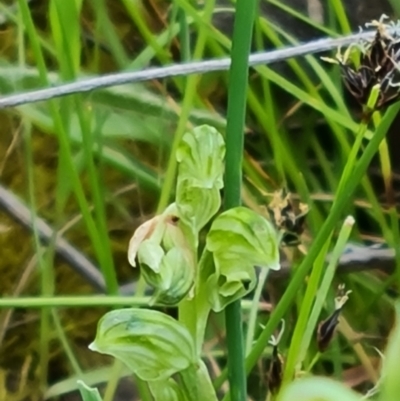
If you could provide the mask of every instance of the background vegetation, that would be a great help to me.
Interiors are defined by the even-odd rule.
[[[230,83],[224,71],[124,85],[0,111],[0,182],[3,209],[0,213],[0,295],[0,399],[15,400],[62,397],[76,389],[77,376],[90,385],[103,384],[105,401],[116,397],[134,397],[135,385],[120,376],[129,376],[123,367],[86,349],[93,339],[98,319],[107,310],[118,305],[147,305],[146,290],[126,260],[128,240],[137,226],[165,207],[172,195],[176,166],[172,155],[186,129],[205,122],[225,133],[227,92]],[[234,2],[174,0],[112,1],[102,0],[23,0],[0,2],[0,91],[5,95],[117,71],[132,71],[179,62],[223,57],[230,55]],[[250,70],[248,91],[242,200],[245,205],[266,215],[272,192],[286,185],[298,199],[310,206],[306,230],[301,242],[307,250],[327,217],[360,123],[361,113],[343,88],[338,69],[320,60],[319,56],[309,56],[270,66],[258,66]],[[400,278],[400,268],[390,275],[377,264],[375,268],[336,276],[321,315],[326,318],[334,308],[333,300],[338,283],[353,291],[343,313],[340,332],[326,352],[313,361],[317,347],[313,339],[304,359],[314,374],[334,377],[365,393],[378,381],[381,356],[394,321],[393,305]],[[366,1],[289,1],[261,0],[255,24],[252,51],[271,49],[321,37],[345,35],[384,12],[394,19],[400,16],[400,8],[396,0],[375,8]],[[383,188],[389,177],[396,189],[400,167],[396,110],[392,108],[375,124],[388,135],[364,178],[336,221],[337,230],[349,213],[356,218],[351,240],[360,243],[382,243],[396,250],[399,261],[399,233],[396,205],[390,204]],[[291,295],[295,304],[280,303],[287,325],[278,349],[286,356],[292,337],[308,323],[298,318],[310,298],[303,282]],[[225,337],[222,315],[212,315],[204,354],[213,377],[217,378],[225,364]],[[272,310],[285,293],[290,277],[282,275],[270,278],[262,292],[257,323],[266,324]],[[265,353],[249,376],[249,397],[255,400],[265,399],[267,371],[272,348],[265,341]],[[72,258],[70,248],[63,252],[55,232],[63,236],[78,255]],[[294,269],[303,260],[300,251],[286,253]],[[251,299],[243,302],[245,323],[249,317]],[[48,231],[43,243],[43,219],[55,231]],[[102,272],[102,278],[91,272],[92,263]],[[363,149],[375,130],[371,123]],[[216,383],[224,394],[226,387],[220,378]],[[256,324],[256,338],[262,328]],[[13,213],[6,204],[15,205]],[[332,247],[327,241],[325,252]],[[252,344],[247,342],[247,354]]]

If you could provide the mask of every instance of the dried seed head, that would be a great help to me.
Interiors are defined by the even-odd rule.
[[[372,89],[377,84],[380,88],[378,98],[375,105],[374,110],[391,105],[400,99],[400,22],[387,24],[383,21],[388,18],[384,14],[378,21],[376,20],[366,24],[366,27],[372,27],[376,28],[376,32],[375,37],[371,40],[351,44],[342,57],[339,49],[335,59],[324,58],[325,61],[332,62],[339,64],[342,72],[342,76],[345,85],[354,98],[364,107],[366,106]],[[358,49],[359,57],[357,61],[351,60],[350,56],[352,51],[357,48]]]
[[[349,297],[348,297],[351,291],[346,291],[343,284],[338,287],[338,293],[335,299],[335,309],[333,313],[325,320],[319,323],[317,330],[317,344],[319,352],[323,352],[327,349],[333,338],[339,321],[339,317],[342,309],[344,305],[347,301]]]
[[[300,236],[304,231],[305,219],[309,210],[308,205],[301,203],[295,205],[290,194],[284,189],[275,192],[272,199],[267,208],[271,219],[277,229],[283,232],[282,244],[289,246],[296,246],[300,244]]]
[[[271,360],[267,376],[267,385],[269,390],[272,394],[276,394],[279,390],[282,382],[283,372],[283,367],[284,361],[278,350],[278,346],[274,344],[273,348]]]
[[[267,385],[269,390],[272,394],[276,394],[279,390],[282,382],[284,361],[281,355],[278,350],[278,346],[285,329],[285,323],[282,319],[282,326],[280,331],[277,337],[271,336],[269,343],[273,347],[272,351],[271,360],[267,376]]]

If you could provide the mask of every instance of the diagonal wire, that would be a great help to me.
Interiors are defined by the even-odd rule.
[[[6,96],[0,99],[0,109],[51,99],[71,94],[89,92],[97,89],[121,85],[129,83],[139,82],[178,76],[228,70],[230,66],[231,62],[230,58],[224,58],[211,60],[177,64],[163,67],[150,68],[138,71],[123,72],[95,77],[79,80],[75,82],[63,84],[47,88]],[[365,40],[371,38],[376,33],[373,31],[366,31],[339,38],[324,38],[295,46],[276,50],[252,54],[249,58],[249,65],[254,66],[264,64],[271,64],[286,60],[290,58],[319,53],[343,46],[346,46],[359,40]]]

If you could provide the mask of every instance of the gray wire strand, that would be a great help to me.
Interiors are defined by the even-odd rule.
[[[12,192],[0,185],[0,207],[7,211],[10,215],[24,226],[31,230],[35,224],[41,240],[45,242],[49,242],[56,232],[44,221],[40,218],[36,217],[34,222],[32,222],[32,216],[29,208],[22,203]],[[68,242],[63,238],[57,235],[55,242],[56,252],[68,261],[75,270],[87,279],[95,289],[104,292],[106,287],[104,279],[101,273],[96,266],[77,250]]]
[[[88,92],[99,89],[131,83],[194,74],[201,74],[216,71],[224,71],[229,69],[230,65],[230,58],[224,58],[211,60],[170,65],[165,67],[150,68],[138,71],[118,73],[84,79],[74,82],[28,92],[6,96],[0,99],[0,109],[3,109],[50,99],[72,94]],[[339,38],[324,38],[295,46],[266,52],[252,54],[249,59],[250,66],[255,66],[263,64],[267,65],[286,60],[290,58],[319,53],[373,37],[376,31],[366,31]]]

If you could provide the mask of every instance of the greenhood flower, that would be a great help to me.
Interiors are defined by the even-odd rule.
[[[128,251],[128,259],[130,264],[136,268],[136,259],[138,259],[141,271],[146,281],[155,291],[152,301],[170,305],[176,304],[185,297],[193,286],[195,274],[195,263],[191,249],[186,239],[185,230],[179,219],[176,204],[172,204],[167,208],[163,214],[157,216],[138,227],[130,241]]]

